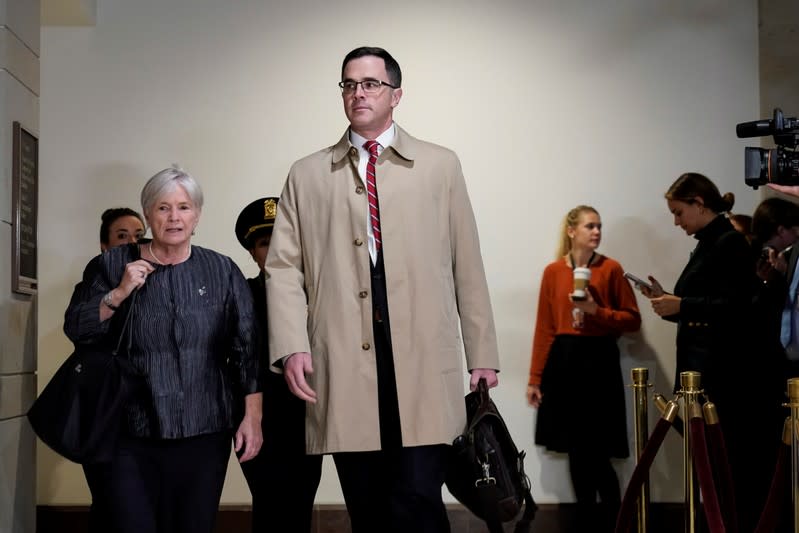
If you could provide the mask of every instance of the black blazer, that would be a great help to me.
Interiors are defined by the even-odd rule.
[[[726,218],[721,214],[695,235],[698,243],[674,288],[674,294],[681,298],[680,313],[664,318],[677,322],[677,374],[674,388],[679,388],[679,372],[690,370],[702,372],[702,381],[709,392],[723,380],[739,374],[742,369],[751,344],[753,302],[757,281],[751,249],[744,235],[736,231]]]

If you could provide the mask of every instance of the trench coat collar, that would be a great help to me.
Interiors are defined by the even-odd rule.
[[[413,137],[402,129],[399,125],[395,123],[396,130],[396,134],[392,143],[388,148],[402,158],[408,161],[414,161],[416,157],[416,145],[418,141]],[[349,137],[349,127],[344,133],[340,140],[332,148],[332,161],[333,165],[337,164],[354,149],[357,150],[350,142]]]

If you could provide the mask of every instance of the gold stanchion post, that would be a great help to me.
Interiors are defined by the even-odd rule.
[[[667,400],[662,394],[656,393],[653,396],[654,403],[662,415],[666,412],[667,406]]]
[[[649,434],[648,425],[648,411],[647,392],[648,386],[648,368],[633,368],[631,372],[633,384],[633,390],[635,410],[634,424],[636,457],[639,461],[647,443]],[[647,533],[648,510],[650,498],[649,491],[649,480],[642,485],[638,501],[638,512],[637,529],[638,533]]]
[[[799,378],[792,378],[787,381],[787,386],[789,402],[788,405],[791,411],[791,475],[793,511],[793,520],[795,533],[799,533]]]
[[[694,404],[698,404],[698,400],[701,393],[701,373],[693,371],[680,372],[681,389],[678,393],[683,397],[683,418],[686,422],[686,427],[684,433],[684,483],[685,505],[685,533],[696,533],[696,524],[699,493],[693,467],[693,459],[691,450],[690,433],[687,426],[687,421],[690,420]]]

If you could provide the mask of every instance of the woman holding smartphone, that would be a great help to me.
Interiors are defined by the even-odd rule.
[[[679,177],[666,192],[665,197],[675,224],[697,240],[697,244],[675,286],[672,294],[666,293],[659,282],[651,275],[652,288],[640,287],[641,292],[650,299],[654,311],[664,319],[677,323],[675,391],[680,388],[679,374],[684,371],[701,371],[702,385],[707,397],[717,406],[737,493],[736,501],[740,531],[753,531],[763,506],[774,466],[775,453],[779,442],[779,404],[770,400],[774,398],[773,390],[762,390],[764,383],[773,388],[775,381],[769,378],[762,351],[766,336],[761,323],[755,316],[753,303],[758,285],[755,273],[755,257],[745,235],[736,230],[725,215],[734,205],[734,195],[728,192],[722,196],[714,183],[703,174],[687,173]]]
[[[612,531],[620,499],[619,483],[610,458],[626,458],[629,454],[626,426],[626,407],[617,340],[622,333],[638,331],[640,324],[640,315],[632,289],[624,277],[624,271],[618,262],[597,252],[601,239],[601,218],[594,208],[582,204],[569,211],[563,224],[561,243],[556,260],[545,268],[540,289],[527,397],[529,404],[538,409],[535,442],[551,451],[568,454],[571,479],[579,508],[579,531]],[[584,301],[572,298],[575,268],[589,268],[590,280]],[[601,413],[590,413],[585,401],[586,394],[601,390],[603,400]],[[600,515],[596,504],[598,494],[604,507]]]
[[[679,388],[679,374],[684,371],[698,371],[702,373],[702,384],[712,401],[717,402],[723,399],[725,374],[742,361],[733,355],[740,354],[751,333],[747,327],[755,286],[755,268],[753,254],[745,236],[736,230],[724,214],[734,205],[734,195],[729,192],[722,196],[713,182],[702,174],[686,173],[679,177],[665,194],[668,207],[674,218],[674,224],[681,227],[688,236],[693,236],[698,242],[675,286],[673,294],[666,293],[655,277],[649,276],[652,287],[639,286],[643,294],[650,299],[653,310],[661,317],[678,324],[675,389]]]

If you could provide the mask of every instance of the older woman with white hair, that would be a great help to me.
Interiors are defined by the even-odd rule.
[[[65,314],[65,332],[73,342],[115,345],[134,292],[138,291],[131,326],[131,341],[125,357],[146,377],[146,390],[127,405],[123,431],[110,470],[109,505],[113,523],[113,532],[212,532],[227,467],[232,435],[240,462],[255,457],[261,447],[261,394],[257,389],[258,362],[255,348],[253,299],[246,280],[231,258],[190,243],[199,220],[204,199],[199,184],[180,168],[168,168],[151,177],[141,192],[143,212],[152,232],[152,241],[144,245],[133,244],[112,248],[90,262]],[[244,396],[246,401],[244,420],[234,428],[233,399]]]

